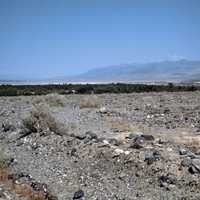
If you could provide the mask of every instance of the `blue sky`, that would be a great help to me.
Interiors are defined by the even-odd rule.
[[[0,0],[0,77],[7,77],[15,79],[26,78],[45,78],[76,74],[81,73],[93,68],[135,62],[146,62],[175,59],[184,58],[194,60],[200,60],[200,0]]]

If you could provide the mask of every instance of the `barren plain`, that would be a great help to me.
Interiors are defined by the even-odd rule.
[[[103,94],[99,95],[63,95],[52,94],[45,96],[0,97],[0,200],[68,200],[72,199],[93,200],[193,200],[200,199],[200,92],[177,92],[171,93],[164,92],[160,93]]]

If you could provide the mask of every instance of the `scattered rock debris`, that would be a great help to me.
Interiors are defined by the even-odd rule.
[[[0,130],[0,150],[12,159],[2,159],[3,166],[0,170],[0,199],[11,200],[55,200],[80,199],[103,200],[107,199],[114,200],[155,200],[159,199],[196,200],[200,199],[200,161],[198,131],[200,124],[198,117],[200,113],[200,94],[195,92],[191,93],[168,93],[114,94],[98,95],[98,106],[80,108],[81,95],[69,95],[61,99],[65,102],[62,106],[49,106],[48,111],[44,113],[42,108],[34,116],[33,124],[26,124],[28,131],[23,129],[23,118],[29,116],[34,107],[34,97],[22,97],[18,101],[14,96],[12,101],[0,98],[0,119],[2,123]],[[120,130],[112,130],[112,121],[128,122],[120,125]],[[48,121],[53,121],[53,128]],[[72,129],[69,124],[76,124]],[[123,132],[121,127],[126,126]],[[29,104],[24,102],[29,100]]]

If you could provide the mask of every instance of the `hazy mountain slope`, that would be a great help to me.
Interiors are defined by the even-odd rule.
[[[137,63],[125,65],[114,66],[94,69],[87,72],[78,76],[73,77],[71,80],[80,81],[171,81],[185,81],[189,80],[200,79],[200,61],[195,61],[181,60],[179,61],[166,61],[154,63],[138,64]]]

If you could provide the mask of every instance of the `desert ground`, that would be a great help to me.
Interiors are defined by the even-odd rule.
[[[0,97],[0,200],[70,200],[74,199],[91,200],[199,200],[200,198],[200,92],[177,92],[171,93],[163,92],[161,93],[102,94],[98,95],[64,95],[52,94],[45,96]]]

